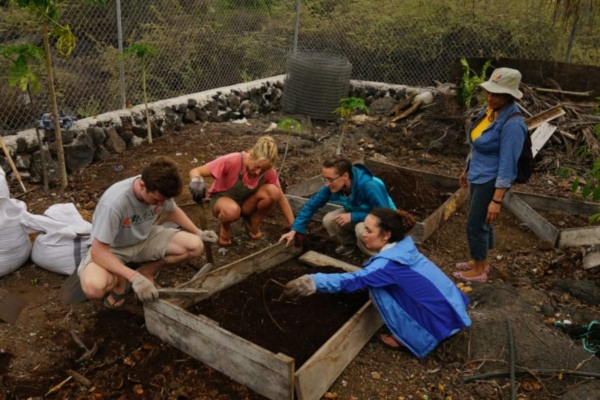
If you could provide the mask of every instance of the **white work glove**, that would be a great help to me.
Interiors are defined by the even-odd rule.
[[[132,284],[132,288],[136,294],[139,300],[143,302],[151,302],[157,300],[159,297],[158,291],[151,281],[139,273],[135,273],[129,280]]]
[[[199,176],[192,179],[189,185],[189,189],[192,195],[193,200],[198,204],[202,204],[203,199],[205,198],[206,192],[206,188],[204,180],[201,176]]]
[[[289,297],[295,300],[302,296],[309,296],[316,293],[316,287],[315,283],[313,279],[310,275],[304,275],[296,279],[288,282],[285,286],[283,294],[284,296]]]
[[[218,242],[218,236],[214,231],[210,230],[200,230],[197,235],[200,237],[203,242],[214,243]]]

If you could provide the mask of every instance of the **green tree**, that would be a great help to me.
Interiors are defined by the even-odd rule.
[[[31,112],[40,149],[40,153],[42,168],[42,173],[44,189],[48,190],[49,186],[46,160],[47,154],[42,142],[41,136],[38,126],[35,122],[38,112],[32,92],[39,92],[40,88],[38,77],[32,69],[30,65],[30,61],[37,62],[43,62],[44,58],[44,51],[39,47],[29,44],[22,44],[24,45],[0,46],[0,55],[10,60],[11,63],[8,69],[9,86],[17,86],[22,92],[27,92],[31,106]]]
[[[131,55],[135,55],[141,62],[142,82],[145,109],[148,141],[151,145],[152,143],[151,120],[150,120],[147,96],[146,75],[146,56],[156,54],[156,50],[151,46],[143,45],[139,44],[135,44],[128,47],[123,53],[120,57],[127,57]]]
[[[340,106],[333,113],[337,114],[343,118],[342,130],[335,154],[338,156],[341,154],[341,146],[344,135],[346,133],[349,123],[350,117],[357,111],[364,111],[368,114],[369,109],[366,105],[364,99],[355,97],[349,97],[347,98],[342,98],[340,101]]]
[[[570,61],[571,54],[578,28],[581,23],[592,23],[600,17],[600,0],[542,0],[549,4],[552,9],[554,20],[560,19],[564,25],[572,24],[564,59],[565,63]]]
[[[64,0],[17,0],[16,3],[19,7],[26,9],[34,16],[39,23],[38,27],[42,32],[45,56],[45,63],[48,80],[48,85],[54,129],[56,139],[57,155],[61,184],[61,186],[64,190],[68,185],[64,153],[61,130],[59,122],[51,54],[50,49],[50,35],[57,38],[56,48],[61,56],[66,57],[70,56],[75,49],[76,45],[76,40],[68,25],[61,25],[58,21],[60,16],[59,9],[66,1]],[[104,0],[82,0],[87,3],[104,4]]]

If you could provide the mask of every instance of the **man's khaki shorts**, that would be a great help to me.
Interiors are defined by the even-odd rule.
[[[165,228],[161,226],[153,226],[151,231],[147,238],[143,241],[130,246],[120,247],[111,247],[110,251],[124,264],[131,262],[142,263],[160,260],[164,258],[169,245],[173,239],[174,236],[179,230],[171,228]],[[78,268],[78,274],[80,275],[84,268],[92,261],[91,254],[91,246],[85,257],[80,264]]]

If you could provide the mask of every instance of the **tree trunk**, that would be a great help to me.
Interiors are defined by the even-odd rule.
[[[42,167],[42,171],[43,185],[45,191],[48,191],[49,187],[49,181],[47,169],[46,158],[46,150],[43,145],[40,132],[37,123],[35,123],[37,116],[37,108],[29,84],[27,84],[27,91],[30,99],[32,116],[35,126],[36,133],[40,150],[40,155]]]
[[[345,116],[342,128],[342,132],[338,143],[335,155],[338,156],[341,154],[341,147],[343,138],[345,133],[346,133],[349,123],[350,116],[346,117]]]
[[[65,159],[60,125],[58,115],[58,111],[53,77],[53,73],[50,49],[49,41],[48,22],[44,17],[43,22],[43,36],[45,55],[46,70],[47,70],[50,99],[52,111],[52,116],[54,124],[54,129],[56,141],[57,157],[59,171],[61,182],[61,188],[66,189],[68,184]]]
[[[145,66],[144,59],[142,56],[142,71],[143,91],[145,107],[146,118],[148,141],[151,145],[152,143],[152,139],[151,122],[150,120],[148,104],[146,86],[146,71]]]
[[[579,16],[575,15],[573,22],[573,23],[569,37],[566,51],[565,56],[565,62],[570,62],[570,58],[576,34],[577,28],[579,21]]]

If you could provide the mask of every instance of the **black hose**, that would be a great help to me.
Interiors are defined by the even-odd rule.
[[[508,330],[509,343],[510,365],[511,392],[511,400],[516,400],[516,390],[515,367],[515,359],[514,342],[512,326],[510,320],[507,320]]]
[[[515,374],[520,375],[526,374],[537,375],[535,374],[544,375],[553,375],[558,374],[583,377],[600,378],[600,373],[589,372],[585,371],[572,371],[560,369],[542,369],[538,370],[528,369],[529,370],[517,371],[516,370]],[[494,371],[489,373],[477,375],[473,375],[463,378],[463,382],[466,383],[472,382],[478,380],[483,380],[491,378],[510,376],[511,372],[509,371]]]

